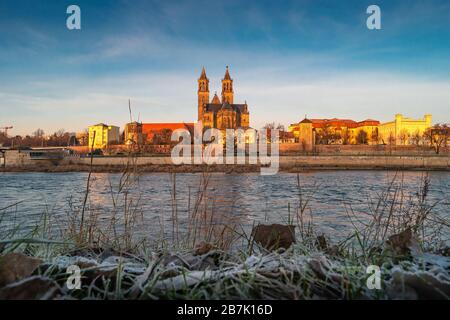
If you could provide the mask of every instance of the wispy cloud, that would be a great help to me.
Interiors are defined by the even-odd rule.
[[[24,2],[17,0],[0,6],[0,77],[0,100],[1,122],[13,123],[18,133],[27,133],[41,125],[47,132],[63,127],[69,130],[80,130],[94,122],[108,122],[123,126],[128,119],[127,100],[132,98],[135,116],[145,121],[193,121],[196,117],[196,81],[202,66],[206,66],[211,82],[211,92],[220,91],[220,81],[226,65],[230,65],[235,84],[237,102],[247,100],[250,106],[252,126],[258,127],[274,118],[286,125],[308,114],[317,117],[338,117],[391,119],[394,113],[401,112],[414,117],[421,117],[424,112],[432,113],[437,121],[448,121],[450,72],[449,3],[441,0],[400,2],[396,1],[379,1],[383,11],[383,31],[370,33],[365,27],[365,7],[370,1],[334,2],[315,0],[273,2],[269,1],[112,1],[107,7],[97,2],[81,0],[83,27],[81,32],[68,32],[64,26],[65,11],[61,4],[32,2],[30,10],[33,14],[23,13]]]
[[[257,128],[274,119],[287,125],[302,118],[306,114],[311,117],[342,117],[360,120],[371,118],[387,121],[393,118],[395,113],[402,113],[411,117],[421,117],[426,113],[433,113],[435,121],[449,122],[448,110],[450,109],[450,82],[411,79],[400,75],[375,73],[330,74],[327,78],[313,79],[271,77],[262,70],[260,72],[241,76],[239,71],[234,72],[236,102],[249,102],[252,125]],[[2,105],[16,105],[14,112],[3,114],[4,121],[13,123],[18,122],[17,133],[27,133],[36,126],[44,126],[48,132],[63,127],[74,130],[81,130],[94,122],[112,123],[121,126],[129,119],[127,101],[131,97],[134,118],[147,122],[194,121],[196,117],[196,81],[191,74],[159,73],[152,75],[137,74],[115,79],[107,78],[90,81],[79,79],[69,84],[59,84],[50,82],[38,85],[42,89],[54,86],[58,88],[56,96],[0,93]],[[209,74],[218,90],[221,74]],[[17,117],[17,113],[27,114],[31,117],[24,116]],[[36,116],[41,120],[37,125]]]

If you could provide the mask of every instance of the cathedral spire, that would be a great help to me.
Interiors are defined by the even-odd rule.
[[[203,109],[205,105],[209,103],[209,79],[207,78],[205,69],[203,66],[201,75],[198,81],[198,121],[201,121],[203,117]]]
[[[231,80],[231,78],[229,72],[229,68],[230,67],[226,66],[226,70],[224,78],[224,80]]]
[[[202,68],[202,72],[200,78],[200,79],[204,80],[207,79],[205,67]]]
[[[222,81],[222,103],[228,102],[229,104],[233,104],[234,102],[234,97],[233,99],[234,94],[233,89],[233,81],[230,76],[228,67],[227,65],[224,78]]]

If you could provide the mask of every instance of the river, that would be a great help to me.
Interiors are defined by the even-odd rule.
[[[175,176],[165,173],[147,173],[131,177],[129,183],[124,183],[121,174],[101,173],[92,174],[86,212],[94,212],[100,223],[108,224],[114,212],[132,212],[140,217],[133,227],[133,235],[150,239],[173,236],[173,220],[176,215],[180,231],[189,227],[188,215],[197,212],[215,224],[230,223],[237,229],[248,231],[255,223],[286,223],[295,217],[300,200],[306,205],[304,212],[305,219],[312,222],[318,232],[339,238],[347,234],[352,227],[348,216],[351,211],[355,217],[364,217],[371,212],[381,194],[385,191],[395,177],[395,186],[402,185],[402,194],[404,203],[416,201],[422,180],[428,174],[424,172],[354,171],[312,171],[299,174],[283,172],[273,176],[261,176],[256,173],[234,174],[215,173],[210,175],[207,188],[198,188],[203,174],[179,174]],[[2,231],[18,228],[29,230],[45,216],[56,228],[64,228],[70,215],[80,211],[86,191],[88,173],[0,173],[0,227]],[[447,219],[449,215],[450,172],[428,172],[430,185],[426,203],[435,205],[432,211]],[[195,204],[200,195],[204,196],[197,209]],[[123,188],[119,192],[121,176]]]

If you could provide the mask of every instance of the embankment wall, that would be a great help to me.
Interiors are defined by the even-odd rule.
[[[280,156],[280,168],[284,169],[305,168],[325,168],[358,169],[362,168],[371,169],[419,169],[450,170],[450,157],[446,156],[358,156],[339,155],[335,156]],[[94,167],[108,166],[109,167],[113,166],[125,167],[126,165],[149,166],[174,166],[170,157],[139,157],[135,158],[119,157],[100,157],[92,159],[92,163]],[[72,159],[65,159],[61,165],[75,165],[90,166],[91,158],[74,158]],[[226,167],[231,165],[223,165]]]

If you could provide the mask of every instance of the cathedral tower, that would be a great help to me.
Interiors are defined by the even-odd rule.
[[[233,81],[230,76],[229,71],[227,65],[224,78],[222,81],[222,103],[228,102],[229,104],[233,104],[234,99],[233,85]]]
[[[198,121],[201,121],[203,118],[203,111],[204,105],[209,103],[209,79],[207,78],[205,68],[203,67],[201,75],[199,79],[198,80]]]

